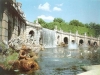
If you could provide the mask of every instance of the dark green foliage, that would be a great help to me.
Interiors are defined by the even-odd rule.
[[[54,18],[53,22],[57,22],[60,23],[64,22],[64,20],[60,18]]]
[[[47,27],[45,26],[46,24],[46,23],[43,19],[39,18],[38,21],[39,23],[42,27]]]
[[[77,21],[79,20],[72,20],[68,23],[63,20],[64,19],[58,18],[54,18],[53,22],[48,23],[44,21],[44,20],[40,18],[39,20],[38,18],[38,20],[42,27],[47,28],[53,30],[55,29],[55,26],[57,26],[57,29],[60,30],[60,29],[64,31],[65,32],[77,33],[76,32],[77,30],[80,35],[84,35],[86,32],[87,36],[91,36],[98,37],[100,34],[100,24],[96,24],[91,22],[92,23],[86,24],[82,24],[84,23]]]
[[[69,25],[80,26],[84,26],[84,24],[83,24],[77,20],[71,20],[69,23]]]

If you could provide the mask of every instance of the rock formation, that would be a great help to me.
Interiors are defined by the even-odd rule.
[[[12,64],[12,69],[16,70],[17,69],[23,72],[25,72],[34,71],[39,69],[38,63],[35,61],[38,57],[35,53],[30,50],[32,49],[27,48],[27,46],[26,45],[22,45],[22,47],[20,51],[19,50],[19,55],[18,60],[14,61],[15,62],[11,61],[9,62],[13,62],[9,64]]]

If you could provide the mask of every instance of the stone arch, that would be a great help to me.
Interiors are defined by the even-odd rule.
[[[88,39],[88,44],[91,45],[91,41],[89,40]]]
[[[66,37],[64,37],[64,43],[67,44],[68,44],[68,38]]]
[[[75,40],[71,40],[72,43],[75,43]]]
[[[92,44],[95,46],[97,46],[98,45],[96,41]]]
[[[29,33],[30,37],[34,36],[34,31],[32,30],[31,29]]]
[[[84,42],[81,38],[79,41],[79,44],[83,44]]]

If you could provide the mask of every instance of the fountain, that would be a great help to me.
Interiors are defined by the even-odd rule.
[[[56,47],[56,38],[55,40],[56,35],[55,37],[56,32],[55,31],[44,28],[43,28],[42,32],[43,38],[43,44],[45,48],[49,48]]]
[[[89,55],[90,53],[88,52],[92,52],[93,53],[94,51],[96,55],[97,53],[95,52],[98,52],[95,48],[95,50],[91,48],[89,50],[89,47],[85,45],[85,44],[81,46],[81,47],[76,44],[74,40],[71,40],[73,41],[69,43],[68,46],[60,47],[61,46],[57,47],[56,44],[57,40],[56,39],[56,33],[55,31],[43,28],[42,33],[43,45],[45,48],[45,50],[41,51],[40,50],[38,55],[39,57],[36,62],[37,64],[38,62],[36,70],[33,74],[33,71],[32,74],[37,75],[75,75],[79,73],[83,72],[81,68],[80,70],[80,66],[83,65],[90,65],[92,61],[89,59],[88,59],[90,55]],[[21,60],[20,63],[22,63],[22,65],[20,64],[19,68],[20,66],[21,68],[19,69],[23,69],[22,68],[26,71],[31,69],[29,68],[34,69],[33,65],[31,64],[34,64],[34,61],[28,60]],[[20,73],[16,71],[14,75],[20,74],[22,73]],[[99,60],[100,55],[97,55],[99,56],[94,58],[98,58]],[[16,70],[16,66],[14,66],[13,66],[15,70],[14,71]],[[17,56],[18,56],[18,54],[16,55],[15,53],[14,57]],[[18,63],[19,64],[16,60],[15,64],[16,63],[15,65]],[[84,58],[80,58],[81,55]],[[19,58],[15,59],[18,60],[18,59]],[[92,54],[92,56],[91,59],[93,56]],[[18,69],[18,66],[17,67]]]
[[[69,57],[74,58],[72,57],[77,58],[79,57],[79,51],[78,46],[73,39],[72,42],[71,41],[68,45],[67,53],[67,57]]]
[[[63,75],[74,75],[72,74],[76,75],[76,71],[77,73],[82,72],[82,69],[80,69],[81,64],[82,65],[87,65],[91,64],[90,60],[86,57],[89,57],[84,54],[86,54],[85,52],[89,50],[85,50],[89,48],[85,45],[81,45],[83,46],[81,48],[77,45],[73,39],[68,45],[68,47],[64,46],[66,47],[56,47],[56,43],[54,42],[56,42],[55,37],[55,31],[54,31],[47,29],[44,28],[43,31],[43,43],[45,47],[45,50],[40,52],[39,55],[40,57],[38,61],[39,64],[41,69],[39,73],[41,75],[42,72],[42,75],[60,75],[58,74]],[[82,56],[85,58],[80,58],[80,56]],[[87,55],[89,54],[88,52]],[[58,72],[59,70],[59,74]]]
[[[71,40],[73,41],[68,44],[68,49],[78,49],[78,45],[76,44],[74,40]]]

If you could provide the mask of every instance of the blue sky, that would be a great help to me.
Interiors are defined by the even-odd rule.
[[[54,18],[61,18],[67,22],[69,22],[74,19],[78,20],[83,23],[88,23],[92,22],[99,23],[100,25],[100,0],[16,0],[17,2],[21,2],[22,4],[22,9],[26,16],[26,19],[31,22],[32,22],[38,18],[42,18],[44,21],[48,22],[53,21]]]

